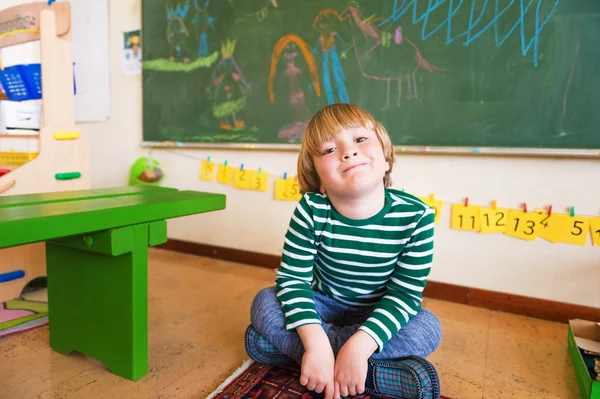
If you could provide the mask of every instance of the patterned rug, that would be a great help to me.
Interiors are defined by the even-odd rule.
[[[218,387],[216,391],[210,395],[205,399],[318,399],[323,398],[323,394],[318,394],[310,391],[299,383],[299,367],[283,365],[264,365],[248,360],[237,371]],[[349,396],[348,399],[388,399],[383,396],[362,394],[364,395]],[[450,399],[443,396],[441,399]]]

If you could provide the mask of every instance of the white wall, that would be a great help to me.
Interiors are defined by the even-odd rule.
[[[600,248],[548,243],[540,239],[532,243],[499,234],[485,235],[449,229],[450,204],[446,203],[437,232],[435,264],[432,271],[431,280],[570,303],[600,307]],[[572,205],[581,213],[600,215],[600,187],[597,183],[600,175],[600,163],[596,160],[513,158],[478,156],[447,156],[400,154],[394,169],[394,186],[421,195],[435,193],[437,198],[458,203],[467,195],[472,204],[488,205],[494,199],[502,206],[516,208],[525,201],[530,208],[552,205],[559,212]],[[203,182],[198,179],[200,160],[210,155],[216,161],[228,160],[233,166],[244,163],[247,168],[261,167],[274,174],[292,173],[296,164],[296,152],[189,150],[153,150],[151,155],[162,163],[166,176],[164,184],[178,188],[223,193],[227,194],[227,210],[175,220],[169,222],[169,236],[173,238],[278,255],[281,251],[283,238],[294,204],[272,200],[272,188],[266,193],[241,191],[215,182]],[[141,0],[110,0],[111,85],[111,115],[108,123],[80,125],[90,136],[92,151],[91,166],[93,187],[106,187],[126,184],[129,167],[137,157],[148,152],[139,146],[142,140],[141,93],[141,77],[122,75],[120,61],[121,31],[140,24]],[[108,162],[107,156],[114,156],[114,161]]]
[[[141,153],[140,145],[142,134],[142,104],[141,75],[126,75],[122,73],[122,63],[123,31],[133,29],[141,26],[141,0],[109,0],[109,19],[110,27],[109,32],[110,54],[110,95],[111,103],[109,120],[105,123],[88,123],[79,125],[89,136],[91,148],[90,170],[92,175],[91,179],[93,187],[103,187],[127,184],[130,166]],[[112,157],[110,163],[107,157]]]
[[[600,174],[600,164],[594,160],[576,160],[443,156],[399,155],[393,175],[394,186],[421,195],[436,194],[436,198],[448,201],[444,206],[440,222],[436,230],[436,252],[431,280],[564,302],[600,307],[600,247],[551,244],[541,239],[531,243],[500,234],[487,235],[450,229],[450,202],[460,202],[468,194],[470,203],[489,206],[491,200],[496,199],[499,205],[517,209],[523,201],[531,208],[545,206],[552,203],[555,212],[561,212],[568,206],[574,205],[578,211],[599,214],[600,206],[595,200],[600,194],[600,187],[592,183]],[[155,150],[152,155],[162,162],[166,176],[165,185],[188,189],[223,193],[227,194],[227,210],[171,221],[169,236],[174,238],[277,255],[281,253],[282,242],[294,204],[271,200],[272,190],[267,193],[247,192],[213,182],[205,182],[198,179],[199,161],[187,157],[205,158],[209,155],[216,160],[227,160],[234,165],[244,163],[247,168],[259,167],[277,174],[294,169],[297,153],[230,151],[200,151],[176,150],[186,156]],[[541,177],[534,180],[533,174],[542,171]]]

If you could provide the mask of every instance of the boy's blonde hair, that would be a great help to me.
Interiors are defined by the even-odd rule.
[[[383,181],[386,188],[391,186],[391,173],[394,161],[394,151],[387,130],[365,110],[355,105],[337,103],[326,106],[315,114],[309,122],[305,130],[298,160],[298,180],[301,193],[312,192],[320,192],[321,182],[314,165],[313,158],[321,153],[323,143],[334,139],[341,130],[361,126],[367,129],[374,131],[382,147],[385,159],[389,164],[389,170],[385,173]]]

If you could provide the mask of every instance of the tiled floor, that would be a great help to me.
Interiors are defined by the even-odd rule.
[[[153,249],[150,254],[149,279],[149,374],[136,383],[114,376],[100,363],[77,354],[66,356],[49,350],[47,326],[0,339],[0,399],[39,398],[204,398],[247,359],[243,343],[244,331],[249,322],[249,307],[255,292],[272,284],[274,271]],[[457,399],[484,398],[534,398],[538,399],[580,398],[566,346],[567,325],[434,300],[426,300],[424,305],[438,315],[444,328],[442,344],[430,359],[438,369],[444,395]]]

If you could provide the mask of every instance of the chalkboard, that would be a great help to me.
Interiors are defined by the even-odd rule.
[[[214,143],[229,144],[299,144],[308,118],[322,107],[333,102],[349,102],[364,107],[387,127],[396,146],[435,146],[572,149],[600,149],[600,1],[596,0],[171,0],[147,0],[143,2],[143,137],[146,142]]]

